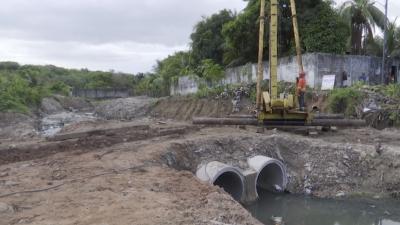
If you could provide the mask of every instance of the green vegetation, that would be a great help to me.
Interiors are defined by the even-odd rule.
[[[176,84],[181,76],[189,76],[202,79],[205,83],[200,89],[199,96],[208,96],[221,91],[219,84],[227,67],[242,65],[257,61],[259,17],[260,0],[244,0],[248,3],[244,10],[239,13],[224,9],[212,15],[205,17],[194,26],[194,30],[191,36],[190,50],[177,52],[157,62],[152,73],[131,75],[121,73],[66,69],[53,66],[41,66],[21,65],[11,62],[0,63],[0,111],[11,111],[28,112],[29,108],[37,106],[43,97],[54,94],[68,95],[73,88],[126,88],[133,89],[136,95],[147,95],[157,97],[169,95],[171,85]],[[373,37],[373,31],[375,27],[384,28],[384,16],[372,0],[353,0],[347,1],[338,9],[333,7],[333,1],[327,0],[296,0],[299,23],[303,52],[320,52],[342,54],[351,49],[353,53],[362,54],[380,55],[382,51],[382,41],[380,37]],[[287,56],[295,53],[290,5],[290,0],[280,0],[279,5],[279,56]],[[359,97],[356,89],[341,89],[333,92],[330,99],[332,107],[336,111],[342,111],[353,115],[352,105]],[[388,51],[390,56],[400,56],[400,30],[393,21],[388,25]],[[268,61],[268,53],[269,45],[268,40],[269,26],[267,21],[265,29],[266,33],[265,40],[264,59]],[[399,95],[398,87],[390,86],[387,90],[389,95]],[[270,1],[266,0],[267,18],[268,18]],[[254,92],[252,87],[249,96],[255,96]],[[209,89],[210,84],[218,88]]]
[[[13,77],[0,76],[0,111],[29,112],[29,106],[36,105],[40,102],[43,97],[49,94],[50,89],[46,88],[42,86],[30,86],[27,80],[17,76]]]
[[[154,74],[149,74],[140,85],[141,93],[151,92],[157,96],[168,95],[171,84],[176,83],[179,77],[189,75],[203,78],[209,82],[217,83],[224,75],[223,71],[228,67],[238,66],[257,61],[258,43],[259,16],[260,0],[247,0],[247,5],[243,11],[236,13],[229,10],[222,10],[208,17],[205,17],[194,26],[194,32],[190,35],[191,41],[191,51],[178,52],[158,62],[155,67]],[[350,31],[344,19],[340,16],[339,11],[334,8],[331,1],[319,0],[297,0],[297,8],[299,20],[299,27],[304,52],[320,52],[341,54],[346,52],[346,45],[350,35]],[[279,47],[280,56],[287,56],[295,53],[290,5],[290,0],[280,0]],[[267,22],[266,25],[264,59],[268,61],[268,52],[269,46],[268,39],[269,27]],[[266,0],[267,17],[268,19],[270,1]]]
[[[214,14],[209,17],[204,17],[202,21],[198,22],[195,26],[194,31],[190,37],[192,41],[191,45],[192,49],[192,56],[194,64],[200,64],[205,59],[209,59],[220,65],[223,65],[223,58],[225,49],[225,42],[222,31],[224,25],[229,22],[234,20],[236,16],[233,12],[225,9],[220,11],[219,13]]]
[[[340,18],[338,13],[333,10],[329,4],[321,4],[316,7],[317,11],[316,19],[311,20],[308,24],[305,25],[304,30],[306,34],[303,38],[304,46],[307,52],[321,52],[343,54],[346,50],[346,44],[349,34],[349,30],[344,21]]]
[[[334,113],[343,113],[348,117],[364,118],[370,126],[378,129],[382,129],[393,126],[400,127],[400,85],[398,84],[383,85],[377,86],[369,86],[362,83],[359,83],[351,87],[336,89],[329,94],[328,103],[329,110]],[[368,108],[370,103],[372,103],[372,109],[366,112],[362,111],[364,107]]]
[[[334,113],[343,113],[347,116],[357,116],[356,113],[356,108],[359,104],[362,99],[363,96],[361,90],[356,86],[354,87],[340,88],[332,91],[329,96],[328,101],[330,111]]]
[[[29,112],[30,108],[34,108],[38,106],[42,98],[54,94],[69,95],[73,88],[132,88],[139,82],[138,78],[131,75],[109,72],[92,72],[85,69],[79,70],[70,70],[53,66],[42,66],[22,65],[12,62],[0,62],[0,111],[23,112]]]
[[[203,87],[199,89],[199,91],[193,96],[200,99],[201,98],[217,98],[222,95],[225,91],[231,90],[231,87],[227,86],[228,87],[221,86],[217,86],[212,88],[207,87]]]
[[[366,54],[366,49],[362,44],[373,40],[373,32],[376,26],[383,30],[386,25],[385,22],[385,16],[383,12],[375,6],[376,1],[370,0],[351,0],[343,3],[341,7],[340,12],[343,18],[347,22],[349,27],[351,31],[351,36],[350,49],[353,54]]]

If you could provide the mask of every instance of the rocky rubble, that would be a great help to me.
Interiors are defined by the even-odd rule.
[[[95,107],[95,114],[96,116],[111,120],[130,120],[141,117],[145,116],[149,112],[150,106],[156,102],[156,100],[152,98],[142,96],[144,97],[139,97],[119,99],[109,100],[103,102],[99,104]]]

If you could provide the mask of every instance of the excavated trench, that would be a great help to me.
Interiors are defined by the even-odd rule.
[[[212,137],[188,139],[180,142],[172,142],[161,157],[163,163],[178,170],[189,170],[204,182],[221,187],[236,200],[245,204],[247,209],[258,219],[265,224],[275,224],[271,220],[272,216],[282,217],[284,221],[293,221],[286,224],[291,224],[299,218],[310,221],[306,224],[319,224],[312,222],[330,219],[326,221],[338,221],[337,224],[344,225],[353,224],[366,218],[370,221],[374,220],[384,224],[399,224],[400,213],[397,208],[397,200],[378,199],[372,204],[369,197],[355,198],[347,197],[346,191],[356,193],[366,190],[371,190],[376,193],[389,185],[384,186],[367,183],[374,180],[378,171],[371,166],[380,163],[380,168],[390,174],[393,169],[384,167],[381,163],[390,158],[373,159],[373,155],[367,155],[372,152],[369,146],[362,146],[358,149],[340,144],[319,142],[314,143],[304,139],[300,140],[289,139],[286,135],[273,135],[261,137],[251,137],[244,135],[239,137],[226,135],[221,137]],[[244,197],[249,197],[251,191],[259,199],[248,206],[249,201],[243,201]],[[341,219],[347,209],[353,216],[345,220]],[[340,201],[323,199],[325,197],[334,198],[340,195]],[[330,211],[338,217],[326,217]],[[310,194],[322,198],[310,198],[305,195]],[[335,208],[337,206],[344,207],[345,211]],[[364,216],[363,211],[374,215]],[[286,206],[294,204],[298,207],[292,208]],[[284,192],[292,194],[279,194],[275,192]],[[361,154],[361,149],[367,153]],[[367,223],[373,225],[378,223]],[[385,180],[389,183],[393,181]]]

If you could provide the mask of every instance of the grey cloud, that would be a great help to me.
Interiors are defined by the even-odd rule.
[[[118,42],[102,44],[89,44],[77,42],[36,41],[18,40],[0,38],[0,61],[4,61],[8,60],[17,61],[21,63],[36,64],[50,64],[72,68],[88,68],[94,70],[112,70],[127,72],[140,72],[149,71],[155,63],[155,60],[160,59],[174,52],[186,49],[186,46],[182,46],[168,47],[163,45],[153,44],[144,44],[133,42]]]
[[[143,43],[159,43],[169,45],[181,45],[187,43],[189,34],[192,30],[194,23],[200,19],[202,15],[208,15],[220,9],[227,8],[235,9],[244,7],[245,3],[240,0],[231,1],[227,0],[96,0],[71,0],[65,1],[43,0],[7,0],[2,2],[2,6],[0,10],[0,29],[4,32],[9,32],[15,36],[22,35],[26,38],[44,40],[93,42],[100,43],[116,41],[131,41]]]
[[[151,70],[156,60],[161,59],[179,50],[184,50],[188,48],[189,37],[194,25],[203,16],[211,14],[225,8],[240,10],[247,4],[242,0],[2,0],[0,10],[0,61],[11,60],[26,64],[51,64],[73,68],[87,68],[95,70],[107,70],[111,69],[127,72],[142,72]]]

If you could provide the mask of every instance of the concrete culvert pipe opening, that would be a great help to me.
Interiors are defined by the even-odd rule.
[[[285,167],[281,161],[263,156],[257,156],[252,158],[248,159],[249,166],[253,169],[258,172],[255,182],[256,181],[257,195],[263,191],[276,192],[282,192],[286,189],[287,183],[287,175]]]
[[[240,201],[243,191],[243,182],[241,178],[237,173],[233,172],[226,172],[222,174],[214,181],[214,183],[213,184],[222,188],[234,198],[235,200]]]
[[[243,195],[244,191],[244,180],[243,176],[238,168],[219,162],[215,161],[200,166],[197,171],[196,174],[197,177],[204,182],[221,187],[235,199],[235,200],[240,201]]]
[[[283,177],[284,175],[282,170],[280,166],[274,163],[273,163],[266,165],[259,173],[256,182],[257,189],[262,189],[265,190],[273,192],[280,192],[284,191],[283,186],[284,186],[283,181]],[[258,190],[256,191],[259,192]]]

